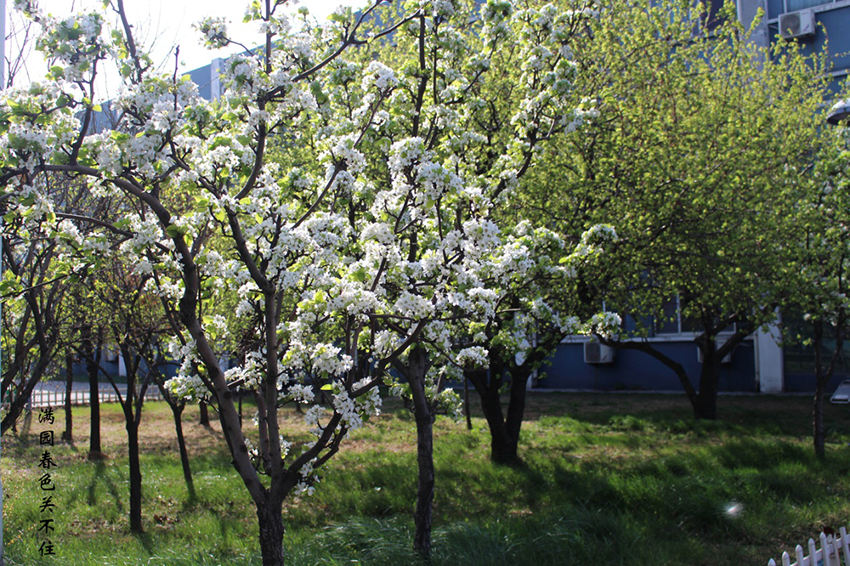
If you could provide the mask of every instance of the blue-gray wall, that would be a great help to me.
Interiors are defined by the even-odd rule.
[[[675,373],[651,356],[643,352],[632,350],[617,350],[614,354],[614,362],[606,364],[588,364],[583,361],[583,343],[577,341],[560,344],[549,365],[545,370],[546,377],[537,382],[536,389],[582,389],[607,391],[626,390],[682,391],[682,387]],[[744,341],[734,352],[730,363],[721,365],[721,391],[734,392],[758,392],[756,380],[754,348],[752,341]],[[701,366],[698,361],[697,346],[692,342],[668,342],[655,344],[658,349],[684,366],[696,387]]]

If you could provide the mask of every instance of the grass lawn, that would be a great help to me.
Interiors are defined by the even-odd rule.
[[[616,565],[759,566],[827,528],[850,524],[850,406],[827,406],[828,445],[826,462],[815,460],[810,443],[810,398],[800,397],[721,397],[719,422],[693,422],[687,400],[680,395],[531,393],[520,448],[524,466],[512,468],[489,463],[489,435],[479,413],[472,429],[440,417],[435,428],[437,482],[433,565]],[[4,525],[7,565],[260,565],[255,519],[247,492],[231,467],[217,421],[210,429],[198,425],[197,407],[186,408],[185,425],[198,497],[190,501],[183,479],[170,410],[160,402],[145,407],[141,428],[145,535],[131,535],[128,530],[128,474],[123,418],[117,405],[102,405],[105,461],[87,462],[88,408],[74,409],[74,444],[58,443],[65,422],[60,409],[53,425],[33,420],[3,438],[0,468],[5,496]],[[395,401],[386,401],[383,415],[355,433],[326,469],[314,495],[286,505],[288,564],[418,564],[410,550],[415,479],[415,428],[410,414]],[[51,448],[54,512],[39,509],[42,501],[39,432],[54,430],[58,444]],[[309,439],[299,415],[285,410],[281,429],[296,445]],[[45,537],[41,520],[53,518],[51,537],[56,556],[39,557],[39,548]],[[249,421],[254,410],[246,404],[245,417]]]

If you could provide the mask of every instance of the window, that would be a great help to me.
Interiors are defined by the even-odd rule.
[[[792,12],[821,5],[834,3],[832,1],[816,0],[785,0],[785,12]]]

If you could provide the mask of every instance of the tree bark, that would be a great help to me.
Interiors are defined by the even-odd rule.
[[[506,417],[503,411],[499,392],[501,388],[502,378],[491,376],[503,373],[503,365],[493,362],[490,370],[491,378],[488,384],[487,370],[470,370],[464,373],[480,395],[482,408],[491,435],[491,460],[495,463],[509,465],[518,465],[521,461],[518,455],[518,442],[523,418],[526,395],[526,382],[531,371],[521,366],[511,368],[512,375],[510,385],[510,395]]]
[[[833,375],[843,349],[844,335],[842,329],[846,320],[843,310],[839,315],[838,322],[835,326],[835,349],[827,367],[824,363],[823,346],[824,323],[821,319],[813,322],[814,335],[813,342],[815,358],[815,372],[816,388],[813,403],[813,444],[816,456],[821,460],[825,459],[825,431],[823,409],[825,389]]]
[[[417,486],[417,500],[414,518],[415,527],[414,544],[414,549],[425,561],[431,558],[431,539],[435,475],[433,456],[433,425],[436,415],[427,413],[423,415],[416,414],[418,479]]]
[[[98,339],[97,349],[95,349],[91,339],[91,328],[89,327],[84,330],[84,336],[82,345],[83,353],[86,363],[86,368],[89,380],[90,410],[90,443],[88,455],[89,459],[99,459],[103,456],[101,438],[99,395],[99,365],[102,347],[102,339]]]
[[[427,352],[421,346],[414,346],[409,353],[407,378],[409,382],[414,406],[414,414],[417,432],[417,462],[418,466],[417,499],[414,515],[414,550],[425,560],[429,560],[431,555],[431,538],[435,475],[433,456],[433,425],[436,413],[425,392],[425,378],[427,371]]]
[[[178,404],[170,404],[173,415],[174,421],[184,478],[187,488],[190,500],[196,500],[196,494],[193,482],[193,478],[182,426],[182,413],[185,407],[183,402]]]
[[[138,533],[143,532],[142,523],[142,476],[140,466],[139,441],[138,434],[138,420],[134,410],[136,379],[136,370],[139,364],[134,361],[132,367],[128,367],[127,384],[127,392],[122,404],[128,438],[129,482],[130,491],[129,504],[129,520],[131,532]]]
[[[825,433],[823,413],[823,409],[824,387],[819,379],[818,381],[814,397],[813,406],[813,444],[816,456],[821,460],[825,459]]]
[[[126,421],[125,425],[128,435],[129,477],[130,481],[129,518],[131,532],[138,533],[143,532],[142,523],[142,476],[140,466],[138,429],[131,415],[125,415]]]
[[[490,383],[487,382],[487,370],[475,370],[467,372],[469,379],[473,384],[481,397],[481,407],[488,425],[491,439],[491,461],[501,464],[514,461],[517,452],[511,449],[512,443],[508,433],[501,405],[499,390],[500,380],[494,377],[490,377]],[[490,371],[496,373],[502,370],[494,363]]]
[[[518,455],[518,446],[521,430],[527,394],[527,383],[532,371],[530,364],[512,368],[512,373],[510,389],[510,395],[505,423],[508,437],[510,441],[509,450],[505,464],[519,464],[521,460]]]
[[[707,345],[703,350],[703,357],[697,401],[694,407],[694,415],[697,420],[716,420],[717,416],[717,397],[719,386],[719,360],[714,342],[707,339]]]
[[[263,566],[284,566],[284,550],[283,545],[284,527],[282,513],[282,503],[276,503],[268,500],[261,504],[257,502],[257,512],[259,528],[259,535]]]
[[[464,398],[463,396],[464,413],[466,422],[467,430],[471,431],[473,427],[471,419],[471,414],[469,394],[469,382],[468,378],[464,377]]]
[[[201,401],[199,404],[200,417],[199,424],[202,426],[209,427],[210,425],[209,415],[207,403],[205,401]]]
[[[64,402],[65,408],[65,429],[62,434],[62,440],[69,443],[73,442],[73,429],[72,406],[73,372],[73,357],[70,353],[65,356],[66,381],[65,398]]]

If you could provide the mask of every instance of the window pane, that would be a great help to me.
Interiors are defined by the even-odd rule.
[[[833,2],[826,2],[823,0],[787,0],[787,8],[789,12],[791,12],[815,6],[832,3]]]

